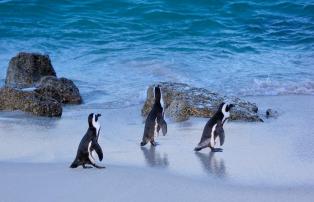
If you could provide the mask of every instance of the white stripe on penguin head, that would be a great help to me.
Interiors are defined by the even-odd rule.
[[[155,100],[155,86],[153,86],[153,94]]]
[[[164,112],[164,103],[162,91],[161,87],[160,87],[161,101],[160,102],[163,109]]]
[[[93,127],[97,128],[96,129],[96,135],[98,138],[100,127],[100,123],[98,119],[96,122],[96,116],[94,113],[93,116],[92,123]]]
[[[229,118],[230,116],[230,112],[228,111],[227,113],[226,108],[228,104],[226,103],[225,103],[222,108],[223,118],[222,123],[224,123],[225,119]]]

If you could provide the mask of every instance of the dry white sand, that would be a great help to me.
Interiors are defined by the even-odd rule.
[[[314,201],[314,111],[314,96],[275,96],[273,97],[258,97],[248,98],[258,103],[262,111],[271,106],[280,112],[279,118],[267,120],[263,123],[230,122],[225,126],[226,138],[223,152],[213,154],[207,150],[197,153],[193,152],[194,146],[198,143],[203,127],[207,120],[197,118],[181,123],[169,123],[168,136],[156,138],[160,145],[155,148],[148,146],[143,148],[139,146],[144,127],[142,119],[139,114],[140,105],[122,110],[104,109],[100,106],[95,107],[83,106],[66,107],[62,119],[35,118],[21,113],[0,112],[0,177],[2,181],[0,189],[0,201],[84,201],[88,200],[101,201],[205,201],[213,200],[232,201]],[[108,167],[104,170],[88,169],[79,169],[73,170],[68,168],[75,155],[78,144],[87,128],[87,115],[91,112],[99,112],[103,114],[101,118],[102,124],[100,143],[104,151],[104,159],[102,163]]]

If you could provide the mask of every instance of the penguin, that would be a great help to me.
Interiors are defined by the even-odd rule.
[[[100,161],[102,161],[103,157],[103,153],[98,141],[100,129],[100,124],[98,120],[101,115],[102,114],[98,114],[91,113],[88,117],[88,121],[89,127],[86,133],[82,139],[79,145],[75,159],[71,165],[70,168],[78,168],[76,167],[81,166],[84,168],[93,168],[90,166],[85,166],[87,165],[91,165],[97,168],[105,168],[104,166],[100,166],[96,164],[95,160],[92,154],[95,151],[97,154]]]
[[[224,145],[225,135],[223,127],[223,126],[226,121],[230,116],[230,109],[235,106],[233,104],[221,103],[218,109],[218,110],[213,116],[206,124],[203,131],[201,139],[199,143],[195,148],[194,151],[199,151],[207,147],[208,147],[214,152],[220,152],[223,150],[220,148],[216,148],[214,147],[219,140],[220,146]]]
[[[159,85],[157,85],[154,89],[154,96],[155,100],[152,109],[148,115],[145,124],[144,132],[143,136],[142,141],[139,145],[144,146],[149,142],[150,142],[152,146],[156,146],[157,144],[154,140],[154,138],[155,134],[159,134],[160,128],[162,131],[163,135],[166,135],[167,131],[167,124],[165,120],[164,119],[164,110],[163,106],[162,93],[161,89]]]

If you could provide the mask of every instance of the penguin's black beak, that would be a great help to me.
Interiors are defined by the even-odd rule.
[[[101,116],[101,114],[97,114],[96,116],[97,118]]]

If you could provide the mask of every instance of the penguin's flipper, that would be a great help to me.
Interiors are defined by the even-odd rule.
[[[161,113],[159,115],[158,113],[157,120],[158,126],[160,127],[164,136],[167,134],[167,124],[165,120],[164,119],[164,118]]]
[[[163,118],[162,121],[161,127],[163,135],[166,135],[167,133],[167,124],[165,120]]]
[[[220,145],[221,146],[224,144],[225,136],[224,130],[222,125],[221,122],[218,122],[216,128],[215,132],[218,137],[219,137]]]
[[[157,124],[157,134],[159,134],[160,128],[161,128],[159,124]]]
[[[224,143],[225,137],[225,134],[223,130],[222,131],[219,135],[220,145],[221,147]]]
[[[103,153],[101,148],[99,144],[97,143],[99,142],[94,141],[93,143],[93,147],[92,147],[96,152],[100,161],[102,161],[103,157]]]

